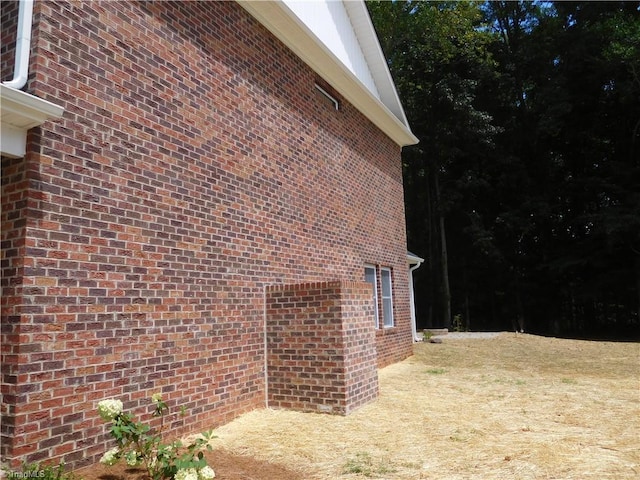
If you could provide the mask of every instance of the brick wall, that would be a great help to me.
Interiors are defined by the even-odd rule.
[[[111,444],[94,407],[101,398],[118,397],[139,416],[150,416],[150,394],[161,390],[171,406],[185,405],[192,415],[169,421],[175,435],[218,425],[264,404],[264,286],[336,280],[362,281],[365,262],[393,268],[396,327],[375,332],[379,366],[407,357],[411,347],[400,148],[343,99],[338,112],[313,88],[318,76],[233,2],[35,2],[29,92],[65,107],[64,117],[30,131],[26,159],[2,159],[2,406],[1,455],[16,461],[62,460],[75,467],[96,461]],[[3,1],[2,30],[13,21],[14,3]]]
[[[369,284],[337,281],[268,287],[266,299],[268,398],[269,407],[328,413],[347,414],[378,396],[378,384],[375,341],[374,309]]]

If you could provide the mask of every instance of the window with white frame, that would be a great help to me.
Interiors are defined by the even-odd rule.
[[[383,323],[385,328],[394,327],[393,308],[392,281],[392,273],[390,268],[383,267],[380,269],[381,277],[382,310],[383,314]]]
[[[365,281],[371,284],[372,286],[375,310],[375,327],[379,329],[379,320],[378,297],[377,276],[376,267],[371,265],[365,265]]]

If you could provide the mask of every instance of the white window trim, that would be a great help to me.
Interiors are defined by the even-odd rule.
[[[371,283],[366,280],[366,270],[369,269],[373,270],[373,280],[374,278],[373,287],[374,300],[375,314],[375,328],[378,329],[380,328],[379,300],[378,295],[378,277],[377,266],[369,264],[364,264],[365,272],[365,280],[367,283]]]
[[[387,267],[380,267],[381,287],[381,293],[383,322],[384,328],[390,328],[394,327],[394,318],[393,291],[393,277],[391,268]],[[389,296],[385,296],[384,279],[383,272],[388,272],[389,284]],[[385,315],[385,301],[388,301],[390,304],[389,313],[390,311],[390,318],[388,319]]]

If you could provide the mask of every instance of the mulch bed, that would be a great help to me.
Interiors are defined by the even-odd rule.
[[[209,465],[213,468],[216,474],[216,480],[305,480],[302,475],[283,466],[267,462],[247,456],[234,455],[224,450],[215,450],[211,452],[205,452],[205,456]],[[147,480],[144,470],[140,469],[127,467],[123,459],[119,464],[112,466],[107,466],[99,464],[83,468],[73,473],[82,480]]]

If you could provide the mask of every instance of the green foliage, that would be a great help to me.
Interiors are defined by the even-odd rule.
[[[413,132],[421,143],[403,150],[408,247],[430,260],[415,273],[416,305],[424,327],[448,327],[450,311],[464,312],[466,327],[496,329],[514,328],[547,333],[584,333],[638,328],[640,321],[640,138],[640,2],[537,2],[515,1],[473,2],[367,2]]]
[[[461,314],[455,314],[453,318],[453,323],[452,325],[455,332],[461,332],[465,331],[465,328],[462,316]]]
[[[203,449],[211,450],[210,441],[214,437],[212,432],[204,432],[186,444],[179,440],[168,443],[163,442],[162,434],[164,427],[164,420],[168,407],[159,394],[155,394],[151,397],[155,407],[153,416],[161,418],[161,425],[159,431],[155,432],[146,424],[136,421],[132,415],[122,411],[122,403],[118,400],[104,400],[98,404],[98,410],[103,420],[112,421],[110,432],[117,446],[105,453],[100,462],[108,465],[113,465],[123,458],[129,466],[141,466],[146,470],[150,480],[174,479],[179,480],[210,480],[215,477],[214,471],[208,466],[204,458]]]

